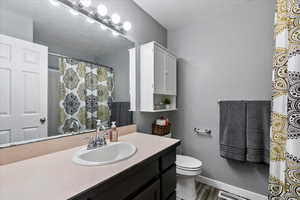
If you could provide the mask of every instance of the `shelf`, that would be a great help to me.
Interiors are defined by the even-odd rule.
[[[167,109],[153,110],[140,110],[140,112],[154,112],[152,113],[157,112],[166,112],[177,111],[177,108],[169,108],[171,109]]]
[[[159,90],[155,89],[153,93],[153,94],[157,95],[172,96],[176,96],[176,92],[174,91]]]

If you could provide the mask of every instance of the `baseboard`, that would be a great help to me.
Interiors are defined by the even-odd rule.
[[[202,176],[198,175],[200,176],[197,176],[196,180],[202,183],[209,185],[218,189],[226,191],[237,195],[243,197],[247,198],[251,200],[266,200],[268,199],[267,196],[262,195],[257,193],[246,190],[238,187],[227,184],[219,181]]]

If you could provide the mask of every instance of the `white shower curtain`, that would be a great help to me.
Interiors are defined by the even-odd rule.
[[[270,172],[269,184],[270,200],[300,200],[300,0],[277,0],[277,8],[275,24],[276,49],[274,58],[273,71],[273,95],[271,141]]]

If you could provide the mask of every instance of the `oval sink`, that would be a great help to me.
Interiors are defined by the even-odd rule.
[[[117,142],[115,143],[110,143],[102,147],[100,147],[96,149],[91,150],[87,150],[86,148],[79,150],[74,156],[72,160],[74,163],[87,166],[104,165],[105,165],[117,162],[123,160],[127,159],[133,155],[135,154],[136,150],[137,150],[135,146],[129,143],[123,142]]]

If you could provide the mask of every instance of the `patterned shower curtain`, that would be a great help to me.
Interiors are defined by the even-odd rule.
[[[60,76],[60,96],[59,109],[60,107],[59,133],[64,133],[69,132],[72,121],[78,121],[81,126],[81,130],[96,129],[96,120],[99,119],[103,121],[108,125],[111,114],[111,107],[113,88],[114,88],[113,73],[111,69],[67,58],[62,58],[59,60]]]
[[[277,8],[275,24],[276,48],[273,67],[273,100],[272,117],[271,140],[270,172],[269,185],[269,199],[274,200],[300,200],[300,0],[277,0]]]

